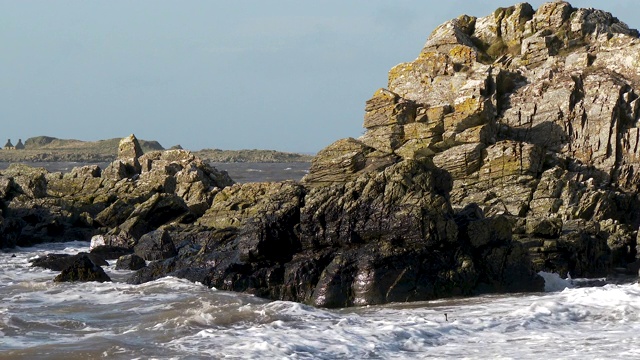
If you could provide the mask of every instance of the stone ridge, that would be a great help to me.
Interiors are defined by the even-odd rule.
[[[640,180],[640,101],[640,33],[602,10],[575,8],[563,0],[543,4],[536,11],[527,2],[498,9],[488,16],[479,18],[463,15],[438,26],[431,34],[416,60],[398,65],[389,71],[388,89],[377,90],[365,106],[364,125],[366,132],[361,138],[340,140],[320,152],[303,182],[310,187],[344,183],[372,171],[379,171],[395,163],[410,160],[430,162],[450,173],[454,180],[450,200],[456,210],[477,203],[487,216],[502,214],[512,218],[514,237],[529,247],[538,269],[580,276],[603,274],[611,264],[634,272],[637,265],[637,231],[640,221],[638,195]],[[566,260],[576,256],[575,252],[588,247],[590,243],[595,250],[583,259],[584,263],[569,265]],[[557,230],[539,230],[553,223]],[[575,232],[586,221],[588,230]],[[589,241],[576,242],[574,238],[581,236]]]

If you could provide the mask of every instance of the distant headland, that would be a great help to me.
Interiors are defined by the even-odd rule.
[[[88,163],[111,162],[117,157],[119,138],[95,141],[84,141],[72,139],[62,139],[46,136],[29,137],[23,144],[21,139],[14,145],[10,138],[0,150],[0,162],[84,162]],[[272,150],[234,150],[204,149],[192,152],[204,160],[215,162],[310,162],[313,155],[283,152]],[[166,149],[158,141],[150,140],[138,140],[144,152]],[[181,148],[180,144],[171,148]]]

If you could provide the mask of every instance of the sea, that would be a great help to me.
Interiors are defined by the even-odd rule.
[[[105,269],[113,281],[105,283],[53,283],[57,272],[31,267],[29,261],[50,253],[74,254],[89,249],[88,242],[72,241],[0,251],[0,359],[354,359],[640,359],[640,286],[636,280],[621,284],[598,282],[599,286],[581,279],[566,279],[557,274],[540,273],[545,279],[545,292],[520,294],[494,295],[339,309],[324,309],[287,301],[271,301],[245,294],[222,291],[178,278],[168,277],[140,285],[129,285],[124,281],[132,272],[116,270],[114,260]],[[254,164],[245,164],[243,172],[251,179],[256,173],[273,171]],[[292,172],[295,167],[289,164],[274,172]]]
[[[311,163],[305,162],[273,163],[232,163],[210,162],[211,165],[220,170],[227,171],[231,178],[238,183],[270,181],[300,180],[308,171]],[[27,162],[24,164],[34,167],[41,167],[46,169],[51,172],[68,172],[75,167],[86,165],[86,163],[72,162]],[[11,165],[7,162],[0,162],[0,171],[5,169]],[[110,163],[96,163],[101,169],[105,169]]]

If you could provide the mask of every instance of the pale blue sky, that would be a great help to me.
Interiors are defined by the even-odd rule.
[[[364,103],[379,87],[386,87],[388,70],[394,65],[415,59],[431,31],[438,25],[461,14],[485,16],[500,6],[513,5],[516,1],[347,0],[307,1],[255,0],[239,1],[93,0],[0,0],[0,95],[1,141],[43,135],[92,141],[135,134],[140,138],[157,140],[166,147],[179,144],[188,149],[216,148],[231,149],[253,148],[315,152],[340,138],[361,136]],[[640,28],[640,2],[636,0],[570,1],[574,7],[595,7],[611,12],[631,27]],[[535,8],[545,1],[530,1]]]

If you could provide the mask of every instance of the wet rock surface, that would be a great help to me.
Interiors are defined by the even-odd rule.
[[[110,282],[111,280],[101,267],[97,265],[86,255],[82,255],[75,257],[74,261],[63,269],[59,275],[54,278],[54,282],[73,282],[78,281],[87,282],[91,281],[100,282]]]

